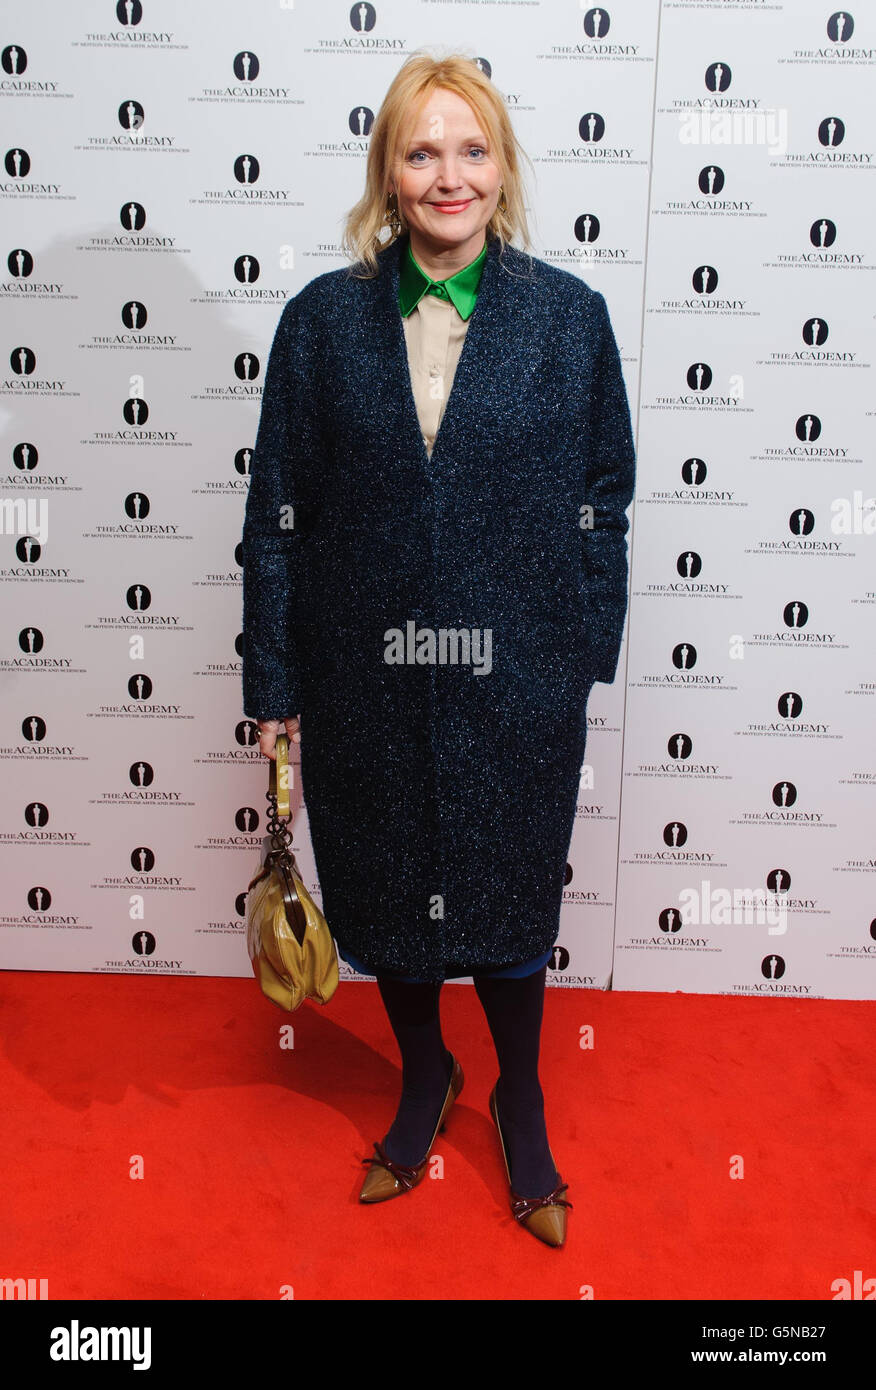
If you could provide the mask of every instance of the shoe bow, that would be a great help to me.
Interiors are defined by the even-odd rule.
[[[374,1146],[376,1156],[361,1160],[366,1164],[381,1166],[388,1170],[404,1190],[409,1190],[417,1184],[423,1164],[413,1167],[404,1166],[389,1158],[380,1144],[375,1141]]]
[[[512,1194],[511,1205],[512,1214],[519,1220],[523,1221],[535,1211],[543,1207],[554,1205],[572,1208],[573,1204],[569,1201],[561,1197],[561,1193],[568,1189],[568,1184],[564,1183],[556,1187],[548,1196],[530,1198],[522,1197],[517,1194]]]

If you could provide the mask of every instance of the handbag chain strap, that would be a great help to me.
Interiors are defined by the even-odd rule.
[[[293,838],[288,819],[281,818],[278,813],[276,796],[269,789],[266,795],[269,807],[266,825],[271,838],[272,853],[283,855],[290,853]]]
[[[292,835],[289,824],[291,812],[289,790],[288,736],[284,733],[277,736],[274,758],[269,764],[269,784],[266,796],[269,806],[267,825],[271,838],[273,857],[282,858],[295,858],[291,854]]]
[[[284,733],[277,738],[276,759],[271,761],[267,797],[269,809],[266,826],[271,838],[271,848],[266,857],[266,867],[273,866],[278,872],[289,924],[299,944],[303,945],[307,922],[305,909],[299,898],[293,875],[296,865],[295,857],[291,848],[293,836],[290,827],[288,744],[288,737]]]

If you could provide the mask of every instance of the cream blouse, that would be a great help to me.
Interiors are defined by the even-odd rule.
[[[471,318],[464,321],[451,301],[426,292],[408,316],[403,319],[412,389],[425,446],[430,457],[445,409],[466,334]]]

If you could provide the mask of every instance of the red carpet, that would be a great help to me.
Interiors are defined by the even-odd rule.
[[[550,990],[546,1002],[541,1071],[551,1145],[573,1204],[566,1247],[552,1251],[517,1226],[510,1214],[502,1161],[486,1104],[496,1065],[484,1016],[471,986],[447,985],[441,997],[445,1039],[462,1061],[467,1083],[436,1148],[446,1171],[405,1196],[371,1208],[357,1202],[366,1156],[391,1122],[400,1083],[399,1057],[375,985],[342,983],[326,1009],[308,1004],[291,1017],[264,1000],[253,980],[8,972],[0,974],[3,1025],[0,1278],[46,1278],[49,1299],[280,1299],[290,1287],[295,1299],[580,1299],[591,1288],[596,1299],[831,1299],[833,1280],[876,1277],[876,1161],[873,1154],[875,1069],[870,1003]],[[594,1049],[579,1049],[580,1029],[593,1025]],[[293,1026],[294,1050],[280,1050],[280,1029]],[[735,1154],[744,1162],[744,1178],[730,1178]],[[140,1155],[143,1180],[130,1177]]]

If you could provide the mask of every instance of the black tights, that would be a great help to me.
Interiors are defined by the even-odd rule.
[[[474,983],[495,1044],[500,1075],[496,1101],[512,1169],[512,1187],[521,1196],[544,1196],[557,1184],[556,1170],[550,1156],[544,1120],[544,1100],[537,1072],[547,966],[528,976],[497,978],[474,974]],[[396,1117],[383,1142],[389,1158],[412,1167],[423,1159],[450,1081],[451,1057],[442,1038],[439,1008],[441,983],[412,983],[378,972],[376,981],[402,1056],[402,1096]]]

